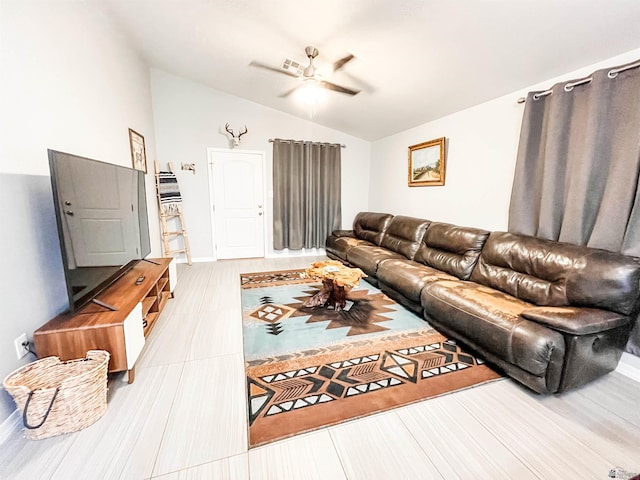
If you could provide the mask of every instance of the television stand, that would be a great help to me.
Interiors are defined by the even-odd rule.
[[[90,301],[111,311],[117,311],[117,308],[111,305],[94,298]]]
[[[34,345],[38,358],[57,356],[63,361],[85,357],[87,351],[96,349],[110,352],[109,372],[128,371],[129,383],[134,381],[136,363],[145,345],[145,339],[152,330],[168,299],[173,296],[173,292],[177,279],[175,264],[172,258],[161,258],[139,263],[100,294],[101,299],[84,307],[80,313],[59,315],[34,332]]]

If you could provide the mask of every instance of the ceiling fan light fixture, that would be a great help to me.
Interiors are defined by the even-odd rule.
[[[303,81],[298,86],[280,95],[281,99],[295,92],[298,101],[314,107],[325,101],[327,97],[327,91],[337,92],[351,96],[359,94],[359,90],[352,89],[326,80],[332,73],[338,71],[354,58],[354,55],[350,54],[333,63],[331,71],[326,73],[314,65],[314,60],[319,54],[318,49],[312,46],[304,48],[309,62],[305,68],[301,63],[291,59],[285,58],[279,68],[264,64],[258,61],[251,61],[249,65],[285,75]]]
[[[308,105],[317,105],[324,102],[327,97],[327,92],[316,80],[312,79],[304,80],[304,84],[297,90],[297,97],[299,101]]]

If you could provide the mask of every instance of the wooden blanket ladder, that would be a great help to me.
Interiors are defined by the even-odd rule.
[[[166,210],[162,202],[160,183],[161,174],[158,162],[156,160],[154,164],[155,168],[156,189],[162,233],[164,252],[164,256],[171,256],[182,253],[186,255],[188,265],[192,265],[192,261],[191,254],[186,226],[183,214],[183,209],[181,201],[177,204],[176,208],[170,211]],[[171,237],[182,237],[183,243],[183,248],[171,249],[170,244]],[[169,172],[174,173],[173,167],[172,163],[168,163],[169,168]],[[171,227],[168,226],[171,222]]]

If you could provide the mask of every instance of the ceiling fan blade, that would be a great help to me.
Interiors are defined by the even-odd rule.
[[[359,93],[360,93],[360,91],[340,86],[330,82],[324,80],[319,82],[320,85],[325,88],[331,90],[338,92],[343,93],[350,95],[355,95]]]
[[[286,75],[294,78],[298,78],[298,75],[296,75],[292,73],[279,68],[274,67],[255,61],[251,61],[249,65],[252,66],[272,71],[278,73]]]
[[[301,87],[301,85],[299,85],[287,91],[280,95],[279,96],[280,98],[284,98],[287,97],[293,93]]]
[[[354,58],[355,58],[354,55],[350,54],[334,62],[333,66],[333,70],[334,72],[342,68],[343,66]]]
[[[372,84],[353,74],[347,71],[346,71],[341,74],[343,75],[352,82],[358,85],[362,90],[371,93],[375,93],[376,89]]]

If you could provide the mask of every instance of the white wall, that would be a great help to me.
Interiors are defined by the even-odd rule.
[[[129,126],[145,136],[148,155],[153,159],[155,148],[148,68],[136,56],[103,16],[84,2],[61,2],[2,0],[0,78],[0,188],[2,192],[0,250],[4,253],[0,278],[0,378],[34,358],[28,356],[18,362],[13,345],[14,339],[24,332],[31,338],[33,331],[66,308],[67,302],[50,186],[47,152],[50,148],[127,166],[131,165],[128,135]],[[153,253],[160,254],[155,198],[152,169],[147,177],[148,195],[151,207]],[[0,391],[0,423],[10,414],[14,406],[7,393]]]
[[[522,117],[525,105],[516,102],[529,91],[545,89],[560,81],[578,78],[588,75],[597,69],[622,64],[640,58],[640,49],[638,49],[530,87],[377,141],[372,144],[372,151],[369,208],[373,211],[377,211],[408,215],[467,226],[473,226],[494,230],[507,230],[508,210]],[[446,136],[448,144],[446,164],[446,185],[439,187],[408,187],[408,147],[429,140]],[[471,82],[468,88],[474,88]]]
[[[267,193],[265,217],[268,250],[267,255],[274,255],[272,237],[272,200],[271,196],[272,174],[272,144],[268,142],[268,138],[289,138],[346,144],[342,154],[342,206],[343,226],[349,229],[356,213],[368,208],[370,143],[348,135],[210,88],[165,72],[151,69],[152,98],[157,142],[158,160],[164,169],[169,161],[173,163],[179,180],[192,255],[196,259],[210,259],[215,256],[211,228],[209,196],[207,147],[220,148],[229,148],[229,136],[223,128],[228,121],[235,132],[247,125],[248,133],[242,137],[241,149],[265,151]],[[180,170],[181,163],[196,163],[196,174]]]

